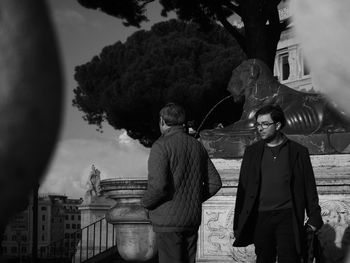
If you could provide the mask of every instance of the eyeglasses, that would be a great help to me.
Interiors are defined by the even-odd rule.
[[[273,124],[275,124],[275,122],[270,123],[266,122],[262,122],[264,123],[255,123],[254,127],[257,128],[261,127],[261,128],[265,129],[269,127]]]

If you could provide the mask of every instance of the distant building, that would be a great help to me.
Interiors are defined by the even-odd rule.
[[[295,33],[292,22],[281,34],[276,53],[274,65],[274,70],[273,74],[277,78],[279,82],[289,87],[300,91],[309,92],[315,92],[315,87],[313,86],[311,77],[310,70],[304,57],[300,44],[295,36]],[[279,16],[281,21],[292,18],[291,17],[287,3],[281,3],[279,7]],[[241,28],[245,25],[239,19],[233,23],[237,28]]]
[[[295,37],[294,27],[290,26],[284,31],[281,34],[280,40],[277,47],[276,58],[275,56],[274,74],[282,84],[286,85],[291,88],[302,91],[315,91],[313,86],[309,68],[303,54],[300,44]],[[280,10],[280,14],[281,18],[289,16],[287,8]]]
[[[75,248],[75,244],[80,238],[80,233],[74,233],[81,228],[81,216],[78,207],[82,203],[83,199],[69,199],[67,196],[58,194],[47,194],[43,195],[39,195],[38,202],[38,253],[40,254],[47,253],[50,244],[54,242],[62,242],[62,246],[66,248]],[[3,235],[2,252],[4,256],[14,257],[25,256],[31,254],[33,234],[33,201],[30,200],[28,207],[23,211],[14,216],[7,226]]]

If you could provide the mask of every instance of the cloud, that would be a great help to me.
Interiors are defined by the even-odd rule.
[[[123,132],[117,139],[104,139],[100,138],[91,140],[81,139],[73,139],[60,141],[58,145],[57,149],[47,173],[41,184],[40,193],[58,193],[65,194],[70,197],[83,197],[87,188],[87,182],[93,163],[101,172],[101,179],[116,178],[147,178],[147,161],[150,150],[145,148],[136,141],[132,140]]]
[[[290,2],[290,7],[293,15],[296,33],[301,43],[302,48],[310,66],[314,85],[322,92],[329,96],[338,104],[341,111],[346,111],[350,116],[350,106],[349,102],[350,96],[350,90],[349,86],[350,80],[350,56],[347,55],[349,50],[350,42],[349,30],[350,24],[350,5],[349,1],[309,0],[294,0]]]
[[[89,20],[82,15],[82,14],[75,10],[67,8],[55,8],[53,11],[53,19],[57,27],[61,29],[72,30],[70,29],[81,30],[87,30],[92,27],[98,29],[102,28],[102,25],[98,22],[94,20]]]

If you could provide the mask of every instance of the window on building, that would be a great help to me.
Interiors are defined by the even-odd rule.
[[[66,229],[70,229],[70,224],[66,224]]]
[[[11,247],[11,253],[17,253],[17,247],[13,246],[15,247]]]
[[[42,229],[44,232],[45,228],[45,225],[42,225]]]
[[[77,228],[80,229],[81,227],[81,225],[79,224],[77,224]]]
[[[46,206],[42,206],[41,209],[41,211],[46,211],[47,209],[47,207]]]
[[[80,221],[81,220],[81,216],[79,214],[78,216],[78,220]]]
[[[11,241],[16,241],[17,239],[16,235],[12,235],[11,239],[13,240]]]
[[[51,223],[54,223],[54,218],[52,218],[51,221]]]
[[[3,241],[7,241],[7,235],[4,234],[3,237]]]
[[[65,215],[65,220],[69,220],[69,215]]]
[[[45,221],[46,217],[45,215],[42,215],[42,221]]]
[[[69,242],[65,242],[65,245],[64,245],[67,249],[69,246]]]
[[[2,252],[3,254],[7,254],[7,247],[2,247]]]
[[[27,253],[27,247],[25,246],[24,245],[21,249],[22,254],[23,253]]]
[[[280,78],[282,81],[287,80],[288,80],[290,73],[290,67],[288,59],[288,53],[284,53],[279,56]]]
[[[74,238],[74,233],[71,233],[70,237],[71,235],[71,238]]]
[[[71,215],[71,220],[74,220],[74,215]]]
[[[76,238],[80,238],[81,236],[80,232],[79,234],[78,232],[76,235]]]
[[[305,59],[304,57],[303,62],[303,75],[305,76],[310,75],[310,70],[308,64]]]
[[[71,242],[71,247],[75,247],[75,243],[73,242]]]
[[[22,236],[22,241],[25,242],[27,241],[27,236],[25,235]]]
[[[45,235],[42,235],[41,238],[42,241],[45,241]]]
[[[72,229],[76,229],[76,224],[72,224]]]

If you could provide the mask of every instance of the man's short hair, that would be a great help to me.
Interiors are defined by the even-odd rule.
[[[277,104],[270,104],[265,106],[264,106],[258,110],[255,114],[255,119],[257,119],[259,115],[263,115],[270,114],[272,119],[275,123],[280,122],[281,124],[281,129],[285,126],[286,120],[284,113],[281,107]]]
[[[167,103],[160,111],[160,117],[162,117],[166,124],[169,126],[183,125],[185,123],[186,119],[186,115],[185,110],[181,105],[174,103]]]

